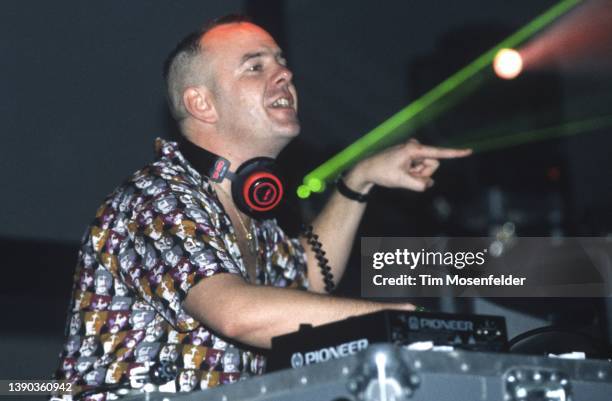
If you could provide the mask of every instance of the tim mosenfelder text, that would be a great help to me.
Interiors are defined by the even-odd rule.
[[[380,270],[388,266],[398,266],[405,267],[411,270],[411,274],[402,274],[391,277],[386,277],[382,274],[373,275],[373,285],[378,286],[523,286],[526,281],[526,277],[516,277],[512,275],[497,275],[491,274],[484,277],[463,277],[459,274],[447,274],[443,277],[437,277],[430,274],[413,274],[415,269],[423,267],[452,267],[459,271],[467,267],[483,267],[486,262],[487,248],[477,252],[465,251],[446,252],[421,250],[416,252],[405,249],[397,249],[393,252],[377,252],[373,253],[372,267],[376,270]]]

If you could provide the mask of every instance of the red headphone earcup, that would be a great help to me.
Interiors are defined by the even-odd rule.
[[[269,217],[275,209],[280,203],[284,194],[284,187],[281,179],[275,171],[275,164],[274,159],[262,157],[249,160],[241,165],[237,170],[232,180],[232,193],[234,201],[239,209],[252,217],[259,218]]]
[[[280,202],[282,198],[284,189],[282,183],[278,177],[271,173],[263,171],[257,171],[250,175],[245,181],[243,185],[242,194],[245,201],[249,208],[259,212],[268,212],[274,209]]]

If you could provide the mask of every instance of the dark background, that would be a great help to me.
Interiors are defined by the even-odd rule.
[[[247,13],[272,32],[286,51],[299,93],[302,133],[279,159],[289,181],[291,199],[280,219],[291,232],[297,225],[294,189],[303,175],[557,2],[548,0],[326,1],[321,0],[263,1],[81,1],[3,1],[0,16],[0,111],[2,196],[0,202],[0,247],[2,258],[2,307],[0,354],[0,378],[46,378],[55,367],[61,341],[79,238],[103,197],[132,172],[152,159],[154,137],[171,138],[176,132],[165,106],[161,67],[164,58],[180,38],[209,19],[228,13]],[[515,224],[517,236],[599,236],[612,234],[610,162],[611,128],[603,128],[582,135],[499,150],[444,164],[431,191],[419,195],[402,191],[376,190],[359,235],[381,236],[488,235],[507,222]],[[461,137],[484,131],[521,132],[612,112],[612,75],[601,68],[573,70],[571,58],[535,72],[528,72],[511,83],[488,78],[474,93],[417,132],[417,139],[432,144],[462,143]],[[604,300],[515,300],[511,302],[434,300],[431,305],[444,309],[507,314],[513,334],[551,323],[563,324],[607,339],[609,314]],[[358,296],[358,258],[354,257],[339,293]],[[325,197],[318,195],[301,205],[301,213],[307,217],[317,211]]]

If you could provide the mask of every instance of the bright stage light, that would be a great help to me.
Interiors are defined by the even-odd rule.
[[[510,49],[501,49],[496,55],[494,59],[493,66],[495,72],[501,79],[512,79],[517,77],[522,72],[523,62],[521,55],[516,50]]]

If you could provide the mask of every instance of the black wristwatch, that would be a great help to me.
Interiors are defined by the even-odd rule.
[[[344,181],[345,173],[342,173],[336,180],[336,186],[340,194],[341,194],[347,198],[361,203],[364,203],[368,201],[370,195],[369,192],[364,194],[355,191],[349,188]]]

